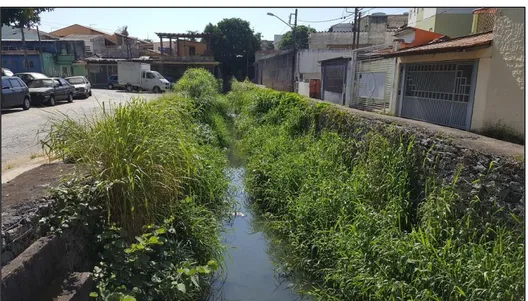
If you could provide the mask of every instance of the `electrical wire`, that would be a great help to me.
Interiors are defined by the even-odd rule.
[[[303,20],[298,20],[298,22],[309,23],[321,23],[334,21],[348,18],[350,16],[344,16],[342,17],[337,18],[333,19],[325,20],[309,21]]]

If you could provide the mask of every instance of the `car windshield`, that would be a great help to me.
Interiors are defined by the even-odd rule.
[[[28,88],[40,88],[49,87],[53,87],[53,83],[52,79],[41,79],[37,80],[33,80],[28,82],[27,84]]]
[[[159,72],[155,71],[151,71],[152,74],[154,74],[156,78],[164,79],[164,78]]]
[[[78,77],[77,78],[73,77],[75,78],[67,78],[66,80],[71,84],[84,84],[84,80],[82,78]]]

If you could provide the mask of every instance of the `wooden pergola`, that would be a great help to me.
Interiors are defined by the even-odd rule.
[[[176,41],[176,45],[177,51],[176,56],[179,56],[179,43],[180,39],[193,39],[200,38],[206,43],[207,47],[206,55],[211,53],[211,39],[212,35],[204,33],[154,33],[159,37],[160,41],[160,48],[163,49],[163,39],[169,39],[169,55],[173,57],[172,40],[175,39]]]

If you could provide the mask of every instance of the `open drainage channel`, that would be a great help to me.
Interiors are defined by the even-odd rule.
[[[263,228],[261,222],[256,220],[252,214],[244,184],[245,168],[236,163],[236,159],[230,158],[231,167],[226,170],[230,177],[232,193],[237,205],[237,210],[233,219],[229,224],[224,235],[224,241],[228,249],[225,254],[225,266],[224,275],[213,284],[213,293],[208,301],[233,301],[237,300],[252,301],[270,301],[311,300],[296,293],[291,281],[282,276],[275,268],[272,259],[273,248],[277,247],[272,244],[260,229]]]

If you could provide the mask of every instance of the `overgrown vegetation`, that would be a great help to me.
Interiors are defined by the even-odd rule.
[[[97,291],[91,294],[99,300],[198,300],[207,296],[211,271],[216,270],[221,260],[223,247],[219,235],[222,219],[226,216],[230,203],[226,195],[228,183],[223,171],[226,165],[226,147],[230,141],[225,98],[219,94],[219,85],[213,75],[203,69],[190,69],[175,86],[175,92],[150,102],[140,99],[109,109],[104,107],[101,117],[77,121],[66,118],[54,124],[45,144],[48,153],[78,164],[89,175],[64,184],[55,190],[56,206],[49,218],[42,220],[53,232],[72,231],[89,237],[98,256],[94,274]]]
[[[374,132],[366,133],[360,141],[318,127],[318,118],[322,114],[339,116],[328,106],[311,104],[298,95],[257,88],[249,83],[233,83],[233,90],[228,96],[238,116],[236,126],[243,136],[240,146],[246,155],[247,185],[257,209],[268,221],[269,228],[286,242],[288,257],[284,259],[286,268],[307,275],[313,287],[308,293],[320,300],[522,300],[524,291],[524,223],[516,216],[505,213],[497,200],[487,199],[476,188],[470,199],[463,199],[457,192],[457,176],[451,183],[439,182],[432,171],[424,167],[418,158],[413,139],[401,138],[396,131],[382,134]],[[425,174],[426,182],[416,180],[419,172]],[[479,186],[476,178],[475,187]]]

